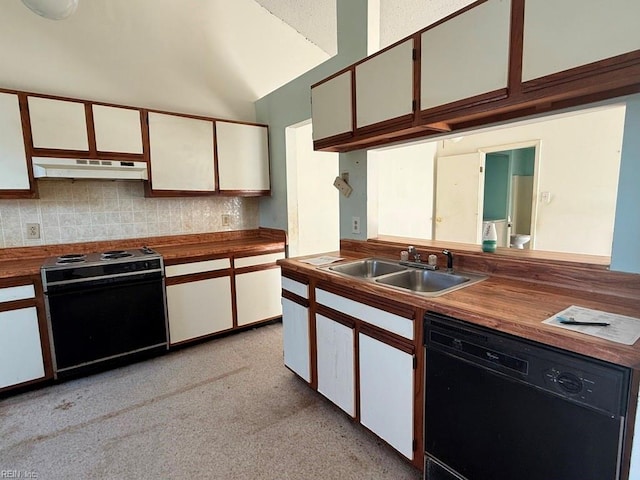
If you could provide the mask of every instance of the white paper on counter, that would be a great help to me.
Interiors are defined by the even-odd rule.
[[[319,256],[321,257],[316,257],[308,259],[300,260],[301,262],[310,264],[316,266],[320,266],[330,264],[343,259],[342,257],[326,256]]]
[[[547,324],[609,340],[615,342],[627,345],[633,345],[640,337],[640,319],[632,317],[605,312],[572,305],[572,306],[556,314],[542,322]],[[605,322],[611,324],[608,326],[568,325],[559,322],[559,317],[586,322]]]

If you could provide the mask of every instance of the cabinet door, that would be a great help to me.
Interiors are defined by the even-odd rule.
[[[311,91],[313,140],[317,140],[327,138],[341,134],[352,132],[353,117],[352,104],[352,71],[350,70],[313,87]]]
[[[85,151],[89,151],[85,105],[79,102],[66,101],[37,97],[28,97],[28,103],[33,142],[35,148],[59,149]]]
[[[29,190],[30,186],[21,120],[18,96],[14,94],[4,93],[0,93],[0,173],[0,190]]]
[[[386,441],[393,447],[409,459],[413,459],[413,402],[414,384],[413,356],[366,335],[359,333],[360,419],[362,424]]]
[[[640,38],[637,19],[640,18],[640,3],[636,0],[617,0],[613,2],[604,2],[600,0],[564,0],[560,2],[553,2],[538,0],[525,0],[525,10],[523,51],[522,80],[527,81],[640,49]]]
[[[149,124],[151,175],[151,186],[154,191],[164,190],[173,191],[215,191],[213,132],[213,121],[150,112],[148,116]]]
[[[631,459],[630,472],[628,478],[633,479],[640,478],[640,395],[638,396],[634,431],[631,454]]]
[[[281,277],[280,268],[269,268],[269,269],[257,271],[236,275],[237,323],[240,326],[280,316],[282,313],[282,307],[280,302],[281,290]]]
[[[18,384],[45,376],[37,313],[35,306],[21,309],[0,312],[0,388]]]
[[[490,0],[422,33],[421,39],[421,110],[446,104],[507,87],[509,58],[510,18],[510,2],[505,0]]]
[[[92,105],[93,116],[96,140],[96,147],[99,152],[110,152],[143,154],[141,122],[139,110],[98,105]]]
[[[232,318],[231,287],[230,277],[224,276],[222,277],[214,278],[167,286],[167,305],[171,344],[191,339],[232,328],[233,324]]]
[[[337,322],[321,315],[316,315],[317,366],[318,382],[318,391],[351,416],[355,418],[355,375],[354,352],[354,329]]]
[[[356,66],[356,124],[359,128],[413,113],[413,40],[411,39],[370,58]]]
[[[307,308],[286,298],[282,298],[283,337],[284,359],[284,364],[307,382],[311,382],[310,363],[309,312]]]
[[[217,121],[216,126],[216,137],[219,186],[220,191],[270,191],[270,186],[268,138],[268,129],[264,126],[242,124]]]

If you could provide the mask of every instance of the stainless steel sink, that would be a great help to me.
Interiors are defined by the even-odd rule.
[[[434,271],[415,269],[409,269],[409,270],[375,279],[376,283],[428,296],[438,296],[448,292],[474,284],[487,278],[486,276],[466,273],[462,274],[446,273]]]
[[[458,272],[454,273],[446,273],[427,269],[409,264],[405,265],[389,260],[374,258],[367,258],[346,263],[320,268],[326,270],[355,279],[373,283],[403,291],[431,297],[439,296],[454,290],[470,286],[487,278],[486,276],[475,274]]]
[[[332,271],[350,276],[360,278],[373,278],[388,274],[407,270],[408,268],[393,262],[373,258],[369,258],[344,264],[329,267],[329,270]]]

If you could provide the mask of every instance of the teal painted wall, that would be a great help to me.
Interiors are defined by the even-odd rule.
[[[490,153],[486,155],[485,162],[484,198],[483,211],[483,220],[493,220],[506,219],[508,215],[509,196],[510,184],[509,186],[510,173],[511,155],[502,153]]]
[[[622,148],[615,221],[612,254],[611,270],[621,271],[633,273],[640,273],[640,95],[636,95],[627,102],[625,119],[624,138]]]
[[[525,148],[512,150],[513,168],[512,175],[527,176],[534,176],[535,158],[535,147]]]
[[[285,128],[311,118],[310,86],[321,80],[367,56],[367,12],[368,0],[337,0],[337,39],[338,51],[337,55],[257,101],[255,105],[257,122],[269,124],[269,133],[271,164],[271,197],[261,199],[260,208],[260,226],[287,230],[286,157]],[[350,170],[350,182],[355,190],[349,200],[342,196],[340,201],[341,219],[341,238],[345,238],[350,230],[351,216],[359,216],[362,222],[361,231],[364,233],[353,238],[366,238],[366,155],[361,152],[340,154],[340,171]]]

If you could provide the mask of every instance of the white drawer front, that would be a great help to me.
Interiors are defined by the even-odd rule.
[[[234,261],[235,268],[247,267],[257,265],[272,263],[280,259],[285,258],[284,252],[278,252],[280,253],[266,254],[247,257],[237,258]]]
[[[282,277],[282,289],[286,290],[299,296],[303,298],[308,299],[308,285],[299,282],[286,277]]]
[[[35,290],[33,285],[25,285],[21,286],[9,287],[4,288],[0,288],[0,302],[6,302],[26,299],[35,298]]]
[[[316,289],[316,302],[324,305],[335,310],[346,314],[408,339],[413,340],[413,321],[409,319],[348,299],[320,289]]]
[[[167,266],[165,270],[167,277],[173,277],[183,275],[207,272],[230,268],[230,261],[227,257],[222,259],[211,260],[175,265]]]

